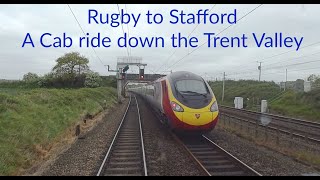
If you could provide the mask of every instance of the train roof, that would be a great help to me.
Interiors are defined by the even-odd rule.
[[[167,75],[167,76],[162,77],[154,81],[149,83],[149,84],[153,84],[151,83],[162,81],[164,79],[169,79],[173,81],[181,80],[186,79],[191,79],[203,81],[203,78],[202,77],[191,72],[185,71],[178,71],[176,72],[172,72],[172,73]]]
[[[203,81],[202,77],[191,72],[185,71],[176,71],[178,72],[174,72],[168,75],[168,79],[169,78],[174,81],[177,80],[187,79],[191,79]]]

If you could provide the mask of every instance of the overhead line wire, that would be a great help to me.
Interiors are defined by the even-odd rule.
[[[123,26],[123,23],[121,23],[123,34],[124,36],[125,34]],[[120,13],[120,11],[119,4],[117,4],[119,15]],[[129,53],[128,46],[126,48],[127,50],[127,54],[129,58]]]
[[[174,66],[178,63],[180,62],[188,56],[197,50],[208,42],[207,40],[206,42],[202,44],[189,53],[184,56],[174,63],[169,67],[166,70]],[[261,4],[259,5],[243,16],[238,20],[236,21],[238,22],[240,21],[250,14],[263,5],[264,4]],[[217,34],[213,37],[209,39],[211,40],[215,37],[222,33],[228,29],[235,24],[230,24],[230,25],[222,30]]]
[[[130,36],[128,23],[127,24],[128,38],[129,40]],[[130,52],[129,53],[131,57],[132,54],[132,49],[133,48],[129,47]],[[127,14],[127,7],[125,3],[125,8]]]
[[[83,29],[81,25],[73,11],[69,4],[67,4],[68,7],[77,23],[84,35],[85,37],[86,35],[86,34]],[[93,47],[91,47],[93,51],[103,66],[103,67],[107,69],[102,61]]]
[[[158,72],[164,65],[168,63],[169,59],[176,53],[177,49],[175,49],[173,53],[166,59],[165,63],[164,63],[158,68],[156,72]],[[199,25],[200,23],[196,25],[193,30],[189,33],[188,38],[190,37],[190,36],[195,30]],[[218,4],[214,4],[210,9],[208,12],[212,12],[210,11]],[[200,21],[201,23],[204,19],[204,16],[201,21]]]

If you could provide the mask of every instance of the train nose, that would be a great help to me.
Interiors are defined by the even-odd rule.
[[[209,111],[207,112],[184,112],[183,115],[183,122],[184,122],[190,125],[194,125],[198,126],[203,125],[210,123],[213,119],[213,113]]]

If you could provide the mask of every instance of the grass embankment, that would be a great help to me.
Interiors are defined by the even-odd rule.
[[[243,97],[244,105],[247,106],[246,109],[252,109],[256,110],[256,106],[261,103],[260,102],[260,101],[266,99],[266,100],[270,100],[276,97],[280,93],[281,93],[279,86],[273,82],[261,82],[250,80],[242,80],[238,81],[228,80],[225,83],[225,93],[224,100],[223,104],[221,101],[222,97],[222,81],[218,81],[212,82],[210,84],[220,104],[231,106],[234,106],[234,98],[237,97]]]
[[[245,80],[235,81],[229,80],[225,82],[225,96],[224,101],[225,102],[221,103],[222,91],[222,81],[211,82],[210,84],[218,100],[218,103],[223,105],[234,106],[234,97],[243,97],[244,103],[244,108],[251,110],[260,111],[259,105],[261,102],[261,100],[267,100],[270,112],[271,113],[278,114],[291,117],[298,118],[315,121],[320,121],[320,90],[314,90],[310,92],[306,93],[298,93],[291,90],[284,91],[280,91],[279,86],[273,82],[261,82],[249,80]]]
[[[88,114],[93,115],[111,106],[116,103],[116,90],[113,88],[96,88],[94,89],[84,88],[82,89],[72,89],[68,90],[60,89],[44,89],[22,90],[12,89],[12,92],[8,89],[0,89],[0,175],[16,175],[21,169],[28,168],[37,159],[39,151],[39,147],[45,148],[50,146],[50,143],[60,137],[66,130],[79,121]]]
[[[306,93],[297,93],[290,91],[286,93],[280,98],[274,101],[271,105],[271,112],[274,113],[280,114],[297,118],[301,118],[310,120],[319,121],[320,121],[320,90],[316,90]]]

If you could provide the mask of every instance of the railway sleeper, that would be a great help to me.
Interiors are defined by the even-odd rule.
[[[132,161],[136,161],[140,160],[140,158],[136,156],[132,157],[112,157],[110,160],[110,161],[115,162],[123,162]]]
[[[137,167],[141,167],[141,162],[139,161],[125,161],[123,162],[112,162],[109,164],[109,168],[128,168]]]
[[[209,170],[209,173],[213,176],[241,176],[246,175],[244,171],[229,171],[217,172],[213,172],[215,171],[211,172]]]
[[[214,165],[223,164],[227,164],[231,162],[227,160],[216,160],[212,161],[208,160],[204,160],[200,162],[204,165],[210,165],[210,164]]]
[[[129,167],[131,168],[125,167],[126,168],[121,167],[123,168],[109,168],[107,169],[105,174],[107,175],[118,174],[136,174],[141,173],[141,169],[143,168],[139,167]]]

